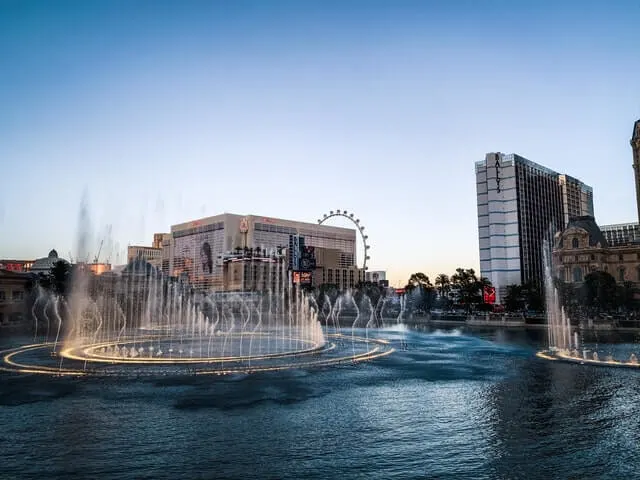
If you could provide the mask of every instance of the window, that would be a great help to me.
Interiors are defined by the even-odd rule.
[[[583,278],[582,277],[582,268],[580,267],[574,267],[573,272],[573,282],[582,282]]]
[[[0,301],[4,301],[6,297],[5,298],[5,293],[4,291],[0,291]]]
[[[595,255],[593,254],[591,254],[590,258],[592,259],[590,260],[595,260]]]
[[[625,269],[624,267],[620,267],[618,271],[618,279],[620,282],[624,282],[625,278]]]
[[[623,255],[621,254],[619,254],[618,259],[619,261],[623,261]]]
[[[579,240],[577,238],[573,238],[572,243],[572,248],[576,249],[579,248]]]
[[[13,301],[19,301],[23,300],[23,292],[21,291],[13,291],[12,293],[12,297]]]

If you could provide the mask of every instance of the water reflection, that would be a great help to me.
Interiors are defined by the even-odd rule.
[[[0,398],[13,398],[2,406],[4,433],[0,438],[4,473],[10,477],[157,478],[440,478],[516,479],[557,478],[632,478],[640,468],[639,444],[640,418],[640,377],[637,372],[542,361],[533,354],[546,339],[543,331],[486,330],[482,331],[394,329],[374,333],[406,346],[388,357],[369,364],[314,370],[294,370],[276,374],[240,375],[221,378],[182,378],[87,380],[0,377]]]

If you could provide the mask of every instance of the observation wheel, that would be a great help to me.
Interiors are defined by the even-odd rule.
[[[362,271],[366,272],[368,268],[367,266],[367,262],[370,258],[369,253],[370,246],[368,242],[368,235],[364,234],[365,227],[361,223],[359,218],[355,217],[354,213],[350,213],[345,210],[338,210],[334,211],[330,211],[329,214],[324,213],[322,218],[318,219],[318,224],[323,224],[328,220],[335,217],[342,217],[347,219],[353,223],[357,229],[360,235],[364,249]]]

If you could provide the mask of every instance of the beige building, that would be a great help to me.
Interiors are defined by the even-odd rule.
[[[361,281],[361,271],[356,265],[345,268],[341,265],[341,251],[334,249],[314,248],[316,266],[314,270],[303,272],[294,272],[288,269],[290,254],[285,248],[281,254],[269,254],[260,249],[252,251],[226,254],[223,258],[223,291],[277,291],[284,283],[288,282],[305,287],[318,287],[324,283],[334,284],[341,290],[353,288]]]
[[[23,325],[29,317],[27,310],[27,298],[26,289],[27,285],[32,278],[30,274],[23,273],[4,270],[0,270],[0,327],[7,327]]]
[[[556,235],[553,257],[556,277],[568,283],[581,284],[589,273],[597,271],[609,272],[619,283],[629,281],[640,285],[640,244],[631,244],[620,246],[610,246],[597,225],[593,217],[579,217],[572,220],[564,231]]]
[[[164,238],[163,242],[170,251],[168,262],[171,275],[181,277],[200,290],[223,290],[231,285],[225,270],[224,257],[232,251],[248,249],[254,252],[257,248],[269,257],[284,249],[290,253],[296,250],[291,242],[303,238],[305,247],[312,247],[317,250],[316,258],[322,257],[318,263],[323,266],[319,273],[312,275],[318,283],[324,271],[325,282],[329,282],[329,269],[333,282],[339,277],[339,283],[349,286],[352,275],[354,286],[358,281],[356,258],[356,231],[352,229],[253,215],[239,215],[227,213],[171,226],[171,239]],[[258,277],[260,269],[266,269],[269,265],[258,267],[256,263]],[[333,253],[320,253],[321,250],[333,251]],[[236,272],[238,267],[233,266],[231,271]],[[232,280],[234,286],[241,280]],[[239,272],[231,277],[241,277]],[[291,267],[289,256],[287,261]]]
[[[137,259],[145,260],[155,267],[160,269],[162,262],[162,247],[154,247],[134,245],[135,246],[128,246],[127,251],[127,264]],[[155,242],[155,234],[154,236],[154,244]]]

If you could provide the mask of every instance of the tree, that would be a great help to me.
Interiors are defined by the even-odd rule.
[[[73,273],[73,266],[64,260],[59,260],[53,264],[53,265],[48,276],[48,281],[51,290],[60,295],[66,297],[70,293]]]
[[[420,309],[426,311],[430,310],[435,300],[435,290],[428,276],[421,272],[417,272],[412,274],[409,279],[405,288],[407,295],[408,306],[411,308]]]
[[[507,311],[514,311],[523,310],[525,303],[523,291],[523,287],[521,285],[513,284],[507,286],[507,293],[504,299],[504,304]]]
[[[633,282],[626,281],[621,285],[617,285],[616,306],[623,309],[628,312],[636,309],[638,305],[636,298],[638,291]]]
[[[457,268],[455,273],[451,278],[451,284],[459,290],[461,303],[470,306],[475,304],[479,304],[483,302],[483,298],[482,294],[484,287],[491,286],[491,282],[485,277],[478,278],[475,273],[474,269],[469,269]]]
[[[331,283],[323,283],[317,288],[316,293],[316,301],[318,305],[319,311],[322,312],[326,304],[328,304],[328,307],[332,307],[334,304],[340,293],[338,285]]]
[[[585,304],[593,309],[597,312],[606,311],[615,307],[616,301],[616,283],[614,277],[607,272],[599,271],[589,273],[585,276],[581,289]]]
[[[525,305],[523,306],[529,310],[538,311],[544,311],[545,307],[545,300],[543,292],[540,286],[537,282],[531,281],[523,285],[523,290]]]
[[[371,301],[372,305],[375,307],[378,303],[381,297],[384,297],[386,292],[384,288],[377,284],[369,281],[361,282],[356,285],[354,296],[359,303],[364,296],[368,297]]]
[[[446,296],[450,290],[450,280],[447,274],[441,273],[435,278],[435,285],[438,291],[440,297],[442,298]]]

